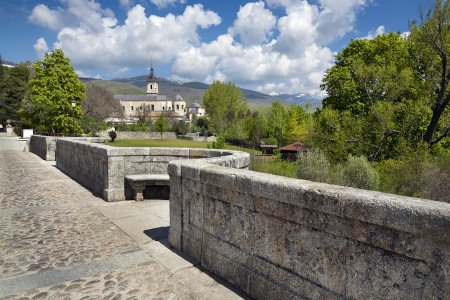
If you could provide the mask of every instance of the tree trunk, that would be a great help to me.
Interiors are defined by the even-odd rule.
[[[433,141],[433,137],[436,132],[439,120],[441,116],[449,102],[450,94],[445,94],[449,83],[449,74],[447,68],[447,56],[441,51],[441,60],[442,68],[441,81],[439,86],[439,90],[435,104],[433,108],[432,118],[428,126],[423,138],[424,141],[431,145],[436,141]]]
[[[441,104],[436,106],[434,110],[433,108],[433,113],[432,118],[429,124],[426,132],[423,138],[425,142],[431,145],[437,141],[433,141],[433,137],[437,129],[438,123],[441,116],[449,102],[450,97],[448,95],[445,100]]]

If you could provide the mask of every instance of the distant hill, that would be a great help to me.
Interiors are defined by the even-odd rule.
[[[116,94],[125,94],[136,95],[145,94],[145,90],[134,85],[125,83],[107,80],[90,80],[87,82],[97,85],[106,89],[110,91],[111,93]]]
[[[315,108],[320,106],[323,97],[319,95],[305,93],[293,94],[294,95],[287,94],[272,96],[256,91],[241,88],[242,93],[249,103],[250,107],[253,108],[260,106],[267,106],[278,99],[287,104],[295,103],[299,105],[305,105],[309,103]],[[201,82],[192,82],[182,83],[167,79],[162,77],[158,77],[159,90],[160,94],[166,95],[171,98],[175,97],[178,92],[189,104],[196,101],[201,103],[204,93],[209,87],[209,85]],[[118,78],[110,80],[100,80],[86,79],[86,81],[95,83],[109,90],[114,94],[144,94],[146,85],[147,75],[143,75],[129,78]]]
[[[2,59],[2,66],[10,68],[14,67],[18,65],[19,64],[11,61],[10,61]]]

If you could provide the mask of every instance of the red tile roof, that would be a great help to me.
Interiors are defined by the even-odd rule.
[[[288,145],[285,146],[280,148],[280,151],[296,151],[294,152],[301,151],[308,151],[309,149],[309,147],[305,145],[306,144],[300,142],[296,142],[296,143]]]

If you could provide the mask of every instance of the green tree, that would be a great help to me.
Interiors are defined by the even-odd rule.
[[[259,145],[262,139],[267,136],[268,127],[268,123],[263,111],[256,111],[247,115],[245,121],[245,128],[248,139],[253,145]]]
[[[189,124],[186,122],[182,120],[178,120],[180,121],[175,122],[172,127],[172,131],[179,135],[184,135],[188,133],[189,131]]]
[[[414,65],[407,40],[398,34],[391,33],[381,35],[372,40],[362,39],[353,40],[336,56],[336,65],[327,70],[321,88],[327,91],[328,95],[323,102],[323,106],[341,110],[350,110],[356,113],[369,110],[370,106],[379,101],[399,102],[405,99],[417,99],[422,86],[420,77],[414,71]]]
[[[227,137],[241,137],[243,134],[244,118],[248,109],[247,104],[239,88],[230,82],[227,83],[223,83],[219,81],[215,81],[208,89],[203,96],[203,103],[210,122],[210,128],[215,133],[219,135],[227,132]]]
[[[432,116],[423,137],[424,142],[432,145],[438,142],[442,139],[448,136],[450,128],[448,105],[450,98],[450,92],[449,88],[450,74],[450,3],[446,0],[435,0],[433,6],[426,14],[421,11],[421,20],[422,24],[419,26],[414,22],[412,23],[410,40],[416,56],[416,68],[420,76],[425,79],[428,90],[429,105],[432,111]],[[443,116],[444,121],[440,122]]]
[[[303,142],[309,139],[310,133],[312,132],[313,122],[312,115],[306,111],[303,107],[293,104],[288,108],[288,113],[289,115],[287,120],[286,131],[286,143],[293,143],[299,141]]]
[[[64,56],[63,50],[58,49],[46,54],[43,60],[34,63],[35,77],[29,81],[29,90],[26,98],[22,105],[21,114],[23,122],[35,128],[40,132],[55,134],[81,134],[82,130],[79,124],[79,120],[82,115],[81,102],[86,98],[84,85],[79,79],[70,63],[70,59]],[[73,102],[76,106],[71,106]]]
[[[287,131],[287,121],[289,113],[285,105],[281,103],[281,101],[277,100],[272,103],[269,113],[268,117],[269,129],[269,135],[277,141],[278,146],[281,146],[285,144]]]
[[[158,119],[154,121],[153,125],[152,125],[154,129],[155,130],[160,133],[162,140],[163,132],[166,132],[170,127],[169,123],[166,117],[162,115],[158,118]]]
[[[20,64],[10,69],[1,67],[0,76],[0,123],[5,125],[7,119],[16,122],[20,120],[17,114],[26,93],[30,72],[28,67],[24,64]],[[0,59],[0,65],[2,63]]]

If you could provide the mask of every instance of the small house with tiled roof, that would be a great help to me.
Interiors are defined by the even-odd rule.
[[[310,148],[303,143],[301,142],[297,142],[292,144],[279,148],[282,160],[283,159],[293,161],[297,160],[298,154],[298,153],[305,152],[309,151]]]

